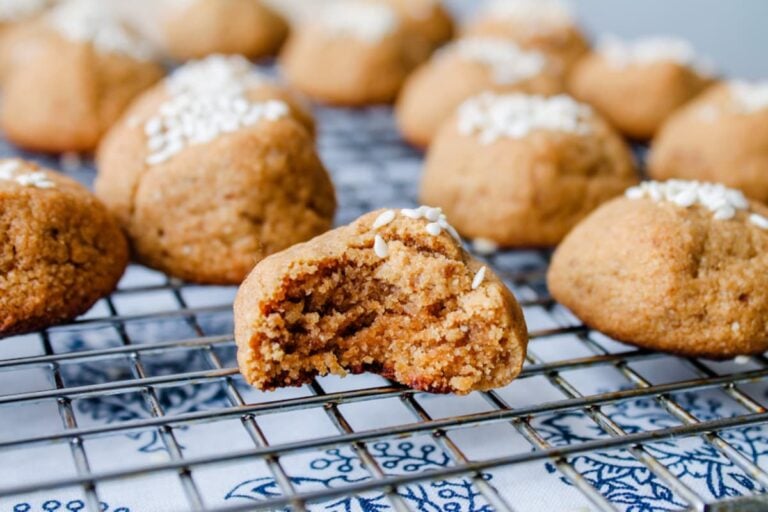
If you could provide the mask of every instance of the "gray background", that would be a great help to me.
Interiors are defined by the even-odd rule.
[[[612,33],[620,36],[629,37],[651,34],[675,34],[689,39],[701,54],[711,59],[716,65],[718,70],[729,76],[749,78],[768,78],[768,0],[571,0],[570,3],[587,32],[592,36],[603,33]],[[470,10],[481,3],[476,0],[447,0],[461,10]]]

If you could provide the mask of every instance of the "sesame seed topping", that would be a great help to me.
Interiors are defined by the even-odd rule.
[[[41,12],[50,4],[50,0],[2,0],[0,3],[0,21],[5,22],[18,22],[29,18]]]
[[[498,244],[494,241],[489,239],[483,238],[477,238],[473,240],[472,245],[475,252],[482,255],[489,255],[495,253],[499,248]]]
[[[240,96],[246,93],[249,89],[269,82],[268,78],[257,71],[256,67],[243,57],[238,55],[212,55],[203,59],[191,61],[178,68],[166,79],[165,84],[168,91],[175,95],[187,93],[197,95],[213,95]]]
[[[442,228],[436,222],[432,222],[432,223],[427,224],[426,228],[425,228],[427,232],[428,233],[433,236],[438,236],[442,232]]]
[[[734,358],[734,363],[738,364],[739,365],[745,365],[749,363],[750,361],[750,357],[745,355],[739,355]]]
[[[626,197],[634,200],[648,198],[655,202],[667,201],[684,208],[700,205],[713,213],[713,218],[717,220],[726,220],[733,219],[738,211],[747,211],[749,207],[749,202],[741,191],[728,188],[720,184],[680,180],[671,180],[664,182],[649,181],[628,189],[625,193]],[[760,227],[760,215],[753,214],[749,216],[749,221]],[[764,229],[768,229],[768,218]]]
[[[395,12],[390,6],[369,2],[361,2],[353,0],[338,0],[333,2],[329,2],[317,10],[311,18],[306,21],[319,27],[332,36],[343,37],[351,37],[369,43],[375,43],[396,31],[399,26],[399,19]]]
[[[429,221],[425,228],[428,233],[433,236],[439,236],[443,230],[447,231],[455,240],[461,243],[461,237],[452,225],[449,224],[447,218],[443,213],[441,208],[435,208],[427,206],[421,206],[416,209],[404,209],[400,210],[401,214],[409,218],[417,220],[420,219],[425,219]]]
[[[472,282],[471,286],[472,290],[478,289],[484,280],[486,272],[486,266],[482,266],[475,275]]]
[[[375,220],[372,226],[373,230],[378,229],[390,223],[395,219],[396,213],[394,210],[386,210],[379,215]]]
[[[690,67],[703,74],[711,74],[711,65],[698,56],[690,42],[680,38],[668,36],[651,36],[632,41],[625,41],[615,36],[607,35],[598,44],[598,52],[615,67],[624,68],[634,65],[647,65],[659,62],[671,62]]]
[[[389,253],[388,245],[381,236],[377,234],[374,238],[374,251],[376,255],[380,258],[386,258]]]
[[[498,95],[486,92],[465,101],[458,109],[458,132],[465,136],[477,135],[481,144],[490,144],[501,138],[521,139],[533,132],[541,130],[584,134],[590,131],[589,121],[593,115],[591,108],[565,95],[560,95],[549,97],[520,94],[508,94]]]
[[[729,82],[728,87],[731,98],[736,105],[739,111],[743,113],[750,113],[762,110],[768,108],[768,81],[751,82],[739,80]]]
[[[764,230],[768,230],[768,217],[759,214],[751,213],[748,218],[750,223]]]
[[[55,188],[55,183],[49,178],[45,172],[25,169],[23,164],[20,160],[12,159],[0,161],[0,180],[13,182],[22,186],[43,189]]]
[[[47,16],[48,24],[64,37],[72,41],[90,43],[98,51],[104,53],[117,53],[126,55],[138,60],[151,60],[154,55],[154,50],[128,23],[109,3],[102,0],[65,0],[52,9]]]
[[[498,84],[512,84],[517,83],[537,75],[543,71],[547,63],[547,59],[543,54],[533,51],[525,51],[512,41],[503,38],[483,37],[469,37],[457,41],[440,50],[440,56],[455,54],[466,60],[479,63],[490,69],[494,81]]]
[[[489,4],[486,11],[488,15],[513,22],[523,23],[532,30],[555,27],[574,23],[572,15],[566,4],[558,0],[495,0]]]

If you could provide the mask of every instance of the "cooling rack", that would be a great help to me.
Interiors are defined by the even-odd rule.
[[[545,286],[547,251],[509,251],[479,255],[503,277],[522,303],[530,328],[530,349],[522,375],[508,388],[461,397],[420,394],[375,376],[325,377],[301,388],[260,394],[246,385],[235,368],[231,310],[234,289],[190,285],[132,265],[116,292],[75,322],[29,335],[7,338],[0,343],[0,508],[17,512],[45,511],[244,510],[444,510],[452,512],[502,510],[766,510],[768,436],[762,427],[768,420],[764,406],[768,362],[762,355],[723,363],[673,357],[618,344],[588,329],[550,298]],[[422,156],[401,143],[388,108],[373,108],[364,110],[319,109],[319,149],[334,178],[341,206],[336,221],[341,224],[377,207],[414,207]],[[88,183],[94,171],[71,157],[57,161],[36,157]],[[142,506],[125,504],[135,497]]]

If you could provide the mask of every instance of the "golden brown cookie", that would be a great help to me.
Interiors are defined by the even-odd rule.
[[[98,300],[112,291],[123,273],[128,261],[127,244],[116,222],[103,205],[85,188],[72,180],[28,162],[5,159],[0,161],[0,312],[0,336],[26,332],[47,327],[70,320],[85,312]]]
[[[51,0],[5,0],[0,2],[0,81],[4,78],[7,72],[8,63],[12,56],[15,37],[15,33],[30,21],[41,15],[51,4]]]
[[[596,207],[637,182],[632,157],[625,143],[607,124],[586,105],[578,103],[566,96],[543,97],[518,94],[496,95],[486,93],[466,101],[442,127],[427,154],[420,195],[422,202],[442,207],[462,235],[473,239],[480,238],[507,247],[549,246],[557,244],[571,228]]]
[[[280,57],[281,69],[290,85],[315,100],[329,104],[353,106],[393,102],[409,72],[419,63],[412,47],[413,37],[392,8],[382,3],[357,0],[337,0],[323,5],[313,10],[313,17],[304,20],[293,32]]]
[[[674,180],[667,182],[648,182],[627,191],[627,196],[615,199],[598,209],[571,232],[554,253],[548,276],[548,284],[553,297],[571,310],[588,325],[618,340],[650,349],[666,351],[687,356],[722,359],[741,354],[761,353],[768,348],[768,208],[761,204],[747,201],[741,192],[718,185]]]
[[[239,290],[235,305],[235,327],[239,367],[248,382],[262,390],[305,383],[317,375],[375,372],[416,389],[433,392],[466,394],[474,390],[485,390],[506,385],[520,373],[526,350],[527,332],[519,304],[498,277],[466,253],[439,209],[422,207],[415,210],[379,210],[303,244],[296,245],[259,263]]]
[[[561,72],[568,72],[580,57],[588,51],[589,45],[567,6],[558,0],[496,0],[488,2],[487,6],[463,30],[464,36],[484,36],[508,38],[524,48],[538,51],[546,54],[561,67]]]
[[[185,67],[160,86],[142,96],[107,136],[98,153],[97,195],[116,213],[131,241],[136,259],[147,265],[186,280],[205,283],[238,284],[261,258],[330,229],[335,207],[334,187],[315,151],[312,136],[291,114],[289,104],[276,99],[263,100],[250,81],[258,77],[248,73],[237,80],[226,69],[200,74],[191,71],[211,69],[211,59]]]
[[[750,197],[764,202],[768,201],[768,83],[730,82],[715,86],[676,112],[662,127],[653,143],[649,161],[649,173],[655,179],[662,180],[672,178],[691,179],[718,182],[741,190]]]
[[[11,56],[4,86],[3,106],[0,122],[8,140],[25,148],[47,152],[89,151],[95,148],[101,137],[115,121],[133,98],[162,77],[163,71],[158,65],[149,61],[151,51],[98,0],[70,0],[56,7],[32,27],[21,32],[13,44],[18,50]]]
[[[413,35],[412,50],[417,61],[425,60],[433,51],[451,39],[454,33],[454,25],[452,17],[440,0],[377,0],[393,7],[400,18],[405,29]]]
[[[699,60],[688,42],[674,38],[662,37],[651,37],[630,42],[623,42],[614,38],[606,39],[597,50],[581,60],[570,75],[568,86],[569,92],[578,99],[590,104],[621,132],[629,137],[642,140],[651,138],[673,112],[713,83],[706,65]]]
[[[288,34],[288,24],[283,18],[260,0],[171,0],[165,23],[165,41],[168,53],[174,58],[181,60],[200,58],[213,54],[237,54],[252,58],[261,58],[277,54]]]
[[[418,68],[408,79],[397,101],[396,114],[398,125],[404,138],[413,145],[421,147],[428,146],[442,124],[465,99],[485,91],[502,92],[522,92],[534,94],[551,95],[564,92],[564,77],[559,67],[543,54],[533,51],[521,50],[514,42],[504,39],[485,37],[472,37],[459,40],[438,51],[431,60]]]

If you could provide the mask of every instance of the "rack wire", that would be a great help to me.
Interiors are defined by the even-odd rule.
[[[459,397],[440,398],[452,414],[434,414],[435,398],[378,378],[318,379],[297,392],[259,393],[247,387],[236,369],[231,324],[232,289],[198,287],[132,265],[116,292],[79,320],[34,334],[3,340],[0,349],[0,448],[0,467],[8,454],[35,448],[68,447],[48,457],[74,471],[50,474],[19,471],[19,478],[0,481],[0,503],[22,503],[27,495],[75,488],[83,497],[72,510],[103,511],[103,490],[130,485],[133,494],[142,494],[145,478],[163,474],[180,487],[183,501],[157,510],[229,511],[289,509],[303,511],[348,496],[381,496],[389,508],[399,511],[426,509],[403,491],[422,482],[466,481],[478,498],[476,510],[524,510],[509,485],[493,477],[497,472],[541,464],[566,481],[590,509],[610,511],[631,508],[580,464],[588,455],[618,453],[671,492],[673,507],[695,510],[763,510],[768,479],[762,454],[748,451],[730,433],[759,429],[768,421],[763,404],[768,363],[763,355],[728,363],[678,358],[618,344],[588,329],[552,300],[545,287],[547,251],[510,251],[481,256],[502,276],[518,296],[531,325],[529,354],[522,374],[508,389],[474,394],[471,404]],[[415,206],[421,156],[400,142],[388,108],[362,110],[318,109],[321,131],[318,146],[335,180],[340,201],[339,224],[379,207]],[[681,461],[663,456],[656,446],[693,439],[744,479],[745,496],[717,501],[677,468]],[[201,488],[199,475],[207,469],[259,461],[274,486],[259,499],[216,499]],[[348,450],[366,476],[322,488],[301,489],[288,461],[295,454]],[[422,471],[392,472],[375,448],[382,441],[423,438],[445,458],[445,464]],[[264,426],[272,415],[312,411],[325,417],[334,430],[321,435],[276,441]],[[200,454],[179,438],[187,429],[235,422],[247,436],[250,446],[222,447]],[[117,449],[150,438],[152,445],[147,451],[164,455],[127,466],[94,467],[88,444],[105,439]],[[523,443],[510,453],[476,454],[467,449],[466,435],[499,424]],[[379,404],[386,409],[397,403],[409,417],[394,424],[360,428],[349,409],[359,404]],[[615,411],[631,400],[651,404],[670,419],[654,428],[630,428]],[[562,440],[548,435],[542,425],[546,420],[562,414],[582,417],[596,435]],[[726,415],[701,417],[686,397],[715,395],[733,405]],[[207,389],[215,399],[203,407],[176,410],[174,401],[181,389]],[[101,417],[92,413],[104,405],[139,409],[140,413]],[[45,432],[31,427],[24,409],[39,406],[35,421],[63,425]],[[607,370],[612,373],[612,389],[589,388],[579,376],[600,381]],[[69,167],[66,171],[87,182],[93,178],[92,169]],[[43,375],[48,385],[20,385],[28,374]],[[658,369],[672,364],[673,368],[658,379]]]

